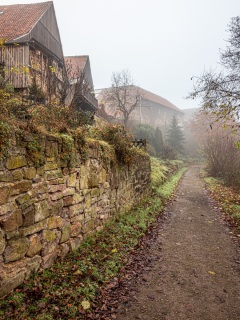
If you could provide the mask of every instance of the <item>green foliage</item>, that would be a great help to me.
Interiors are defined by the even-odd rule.
[[[168,171],[169,171],[168,167],[164,165],[162,160],[155,158],[151,157],[151,176],[152,186],[154,190],[164,183],[165,180],[166,182]]]
[[[65,134],[61,134],[60,136],[62,144],[61,150],[60,157],[64,164],[65,164],[69,167],[72,167],[74,164],[75,155],[74,150],[74,138],[70,135]]]
[[[14,88],[12,84],[7,80],[5,79],[0,75],[0,91],[3,90],[8,93],[12,93],[14,92]]]
[[[40,142],[38,137],[37,137],[32,141],[27,142],[26,147],[28,160],[29,158],[33,163],[35,167],[39,167],[43,165],[45,162],[45,160],[43,152],[43,147]]]
[[[146,139],[147,143],[147,150],[150,156],[161,156],[163,148],[163,142],[162,133],[158,126],[155,130],[151,125],[147,124],[138,124],[133,128],[133,132],[134,136],[138,139]]]
[[[4,122],[5,121],[0,121],[0,160],[6,156],[7,154],[8,149],[10,145],[11,129],[11,128],[8,123]]]
[[[89,144],[88,146],[86,135],[87,135],[87,131],[86,127],[79,127],[74,131],[73,132],[73,136],[75,141],[76,149],[80,154],[82,160],[86,160],[88,158],[88,154]]]
[[[179,124],[179,122],[176,116],[174,115],[171,122],[167,135],[167,146],[178,154],[183,154],[184,152],[184,135],[182,129]],[[170,156],[169,159],[171,159]],[[173,159],[175,158],[174,156]]]
[[[163,186],[164,187],[159,187],[156,191],[158,195],[160,195],[163,199],[167,199],[171,196],[172,192],[172,191],[177,185],[179,181],[183,174],[187,169],[185,166],[184,168],[180,169],[175,175],[171,177],[169,181],[166,182]]]
[[[36,84],[36,80],[35,79],[30,87],[29,85],[29,95],[31,99],[32,97],[32,100],[39,101],[45,98],[45,96],[41,88]]]
[[[151,158],[151,174],[152,186],[153,190],[160,194],[162,198],[168,198],[171,191],[175,184],[176,183],[178,182],[179,178],[185,172],[186,168],[184,165],[183,161],[179,160],[170,160],[166,161],[155,158]],[[175,173],[178,172],[178,174]]]
[[[129,164],[133,161],[135,153],[135,149],[132,144],[132,137],[124,127],[120,125],[114,125],[106,124],[106,125],[100,128],[99,127],[95,127],[91,129],[91,136],[96,139],[105,141],[107,142],[114,147],[115,152],[118,160],[119,161],[124,164]]]

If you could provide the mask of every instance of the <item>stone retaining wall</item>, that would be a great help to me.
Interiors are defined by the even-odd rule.
[[[14,135],[15,139],[8,156],[4,161],[0,162],[0,296],[4,295],[20,284],[33,272],[50,267],[58,256],[64,257],[69,251],[77,249],[85,237],[95,231],[100,230],[106,221],[121,211],[128,209],[139,201],[150,192],[150,164],[149,157],[142,154],[137,154],[134,164],[129,167],[101,160],[101,155],[104,151],[97,142],[90,143],[88,159],[83,162],[75,147],[71,152],[71,158],[74,154],[74,167],[68,169],[66,153],[62,158],[64,151],[62,139],[51,136],[38,137],[28,134],[23,135]]]

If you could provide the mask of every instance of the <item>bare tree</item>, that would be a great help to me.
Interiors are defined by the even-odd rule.
[[[128,70],[124,70],[120,72],[114,72],[112,75],[112,87],[104,91],[103,95],[106,102],[107,102],[108,108],[113,109],[115,117],[118,115],[122,116],[124,126],[127,127],[128,122],[131,114],[139,105],[142,97],[141,92],[139,88],[135,86],[131,75]]]
[[[228,45],[225,51],[220,51],[221,64],[223,68],[222,72],[211,71],[205,72],[199,77],[194,77],[194,88],[192,93],[190,93],[189,97],[194,99],[200,97],[202,100],[203,108],[214,116],[217,121],[221,120],[227,123],[230,121],[231,124],[235,129],[239,127],[240,111],[240,15],[231,19],[228,30],[230,34],[228,41]]]
[[[76,109],[76,108],[81,109],[81,107],[84,103],[84,96],[86,96],[89,91],[89,83],[86,78],[84,70],[81,69],[80,66],[73,66],[71,59],[65,62],[65,73],[63,77],[63,82],[61,94],[61,100],[69,105],[73,108]]]

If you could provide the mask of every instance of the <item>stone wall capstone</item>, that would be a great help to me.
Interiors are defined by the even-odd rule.
[[[133,164],[129,166],[120,164],[103,161],[99,149],[99,142],[93,140],[89,145],[89,155],[87,160],[83,161],[76,148],[71,151],[74,156],[74,166],[68,167],[67,159],[61,156],[62,146],[61,138],[52,136],[42,136],[36,140],[36,135],[27,133],[20,135],[14,134],[15,139],[6,159],[0,161],[0,296],[4,296],[19,285],[34,272],[50,267],[58,257],[63,257],[70,251],[78,249],[84,238],[93,232],[101,230],[107,220],[136,204],[150,192],[150,160],[148,156],[137,152],[136,157]]]

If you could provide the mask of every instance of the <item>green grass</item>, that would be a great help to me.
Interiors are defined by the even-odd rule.
[[[131,210],[110,221],[102,230],[84,241],[79,250],[69,254],[63,261],[58,261],[49,269],[45,270],[40,274],[35,275],[12,293],[0,301],[0,318],[5,320],[10,319],[73,319],[82,314],[84,320],[84,314],[90,311],[97,298],[101,292],[101,288],[105,286],[111,278],[117,276],[121,267],[127,263],[130,253],[137,248],[139,241],[146,231],[154,222],[164,208],[164,204],[171,195],[183,173],[187,169],[182,169],[169,179],[169,181],[160,186],[156,187],[156,191],[153,197],[147,199]],[[86,301],[90,303],[90,309],[85,311],[82,303]]]
[[[173,191],[177,185],[180,179],[184,173],[187,169],[186,167],[182,167],[175,175],[173,175],[171,179],[165,183],[164,184],[164,185],[157,188],[156,191],[158,195],[164,199],[168,199],[172,194]]]

